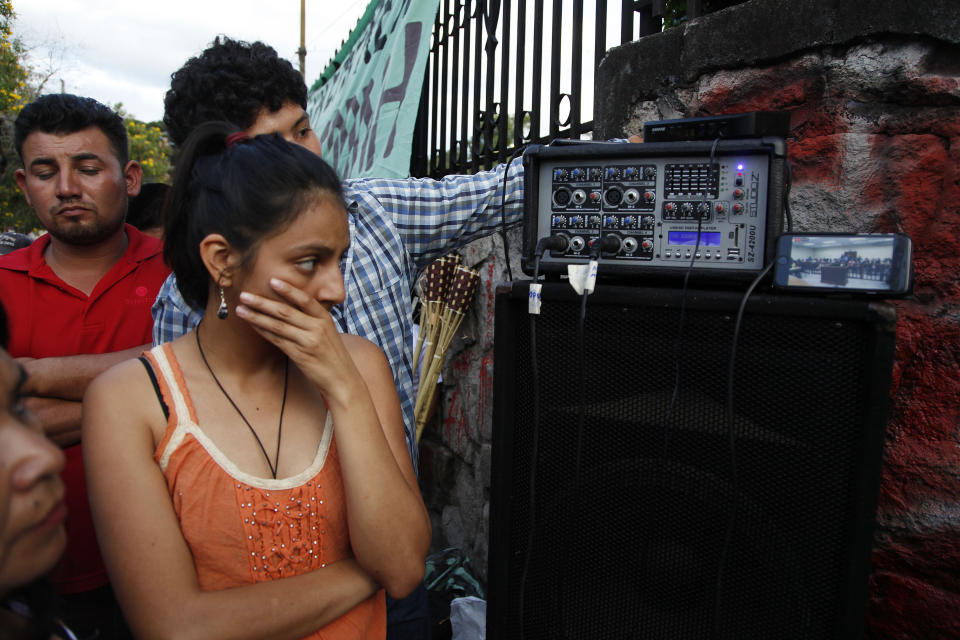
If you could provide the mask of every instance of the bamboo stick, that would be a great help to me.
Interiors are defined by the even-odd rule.
[[[437,304],[435,289],[430,291],[433,304],[421,309],[421,331],[424,331],[423,321],[425,311],[428,317],[429,335],[424,341],[424,359],[420,365],[419,385],[415,407],[416,435],[418,442],[425,427],[428,412],[436,393],[436,387],[447,352],[471,302],[479,279],[479,273],[457,263],[451,273],[449,284],[441,303]]]

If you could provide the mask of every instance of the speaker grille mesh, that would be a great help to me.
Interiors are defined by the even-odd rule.
[[[850,522],[863,498],[858,482],[866,438],[882,438],[882,429],[865,429],[865,402],[872,379],[865,365],[873,333],[862,321],[749,312],[743,320],[737,355],[731,449],[727,417],[727,375],[736,306],[689,307],[678,349],[679,306],[588,305],[581,358],[578,336],[579,302],[546,302],[536,324],[540,416],[535,465],[530,323],[521,299],[500,322],[511,322],[513,373],[513,384],[499,385],[495,402],[514,416],[511,425],[494,425],[494,474],[508,474],[510,498],[502,520],[510,529],[491,531],[491,575],[506,571],[509,594],[491,594],[491,606],[505,614],[502,629],[518,630],[522,620],[527,638],[829,638],[838,623],[856,523]],[[511,451],[497,451],[500,429],[510,429]],[[681,365],[676,400],[671,411],[678,361]],[[498,330],[497,359],[501,357],[505,332]],[[522,615],[519,593],[526,568]],[[531,507],[536,521],[531,539]]]

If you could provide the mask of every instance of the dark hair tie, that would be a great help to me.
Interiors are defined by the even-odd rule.
[[[241,142],[245,142],[251,139],[250,138],[249,135],[243,131],[237,131],[226,136],[225,141],[225,145],[227,150],[231,149],[236,143]]]

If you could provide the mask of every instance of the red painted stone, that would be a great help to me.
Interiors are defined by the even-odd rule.
[[[788,154],[791,165],[794,186],[804,183],[816,183],[834,188],[838,188],[841,182],[843,151],[844,140],[842,135],[824,135],[820,136],[798,138],[789,143]]]
[[[946,640],[960,637],[960,618],[957,614],[957,594],[934,588],[922,578],[888,572],[875,572],[871,579],[870,587],[874,597],[870,603],[867,613],[868,628],[865,638],[912,640]]]
[[[948,152],[943,139],[932,135],[900,135],[894,137],[876,136],[872,154],[875,167],[873,178],[863,189],[865,204],[880,207],[886,212],[890,227],[884,231],[901,230],[919,240],[926,237],[926,229],[941,206],[944,175],[948,168]],[[956,242],[956,248],[960,249],[960,242]]]
[[[716,74],[700,84],[705,87],[697,97],[699,103],[695,111],[699,115],[711,115],[755,111],[773,111],[790,110],[821,101],[824,88],[822,74],[810,60],[801,60],[760,69],[741,70]]]

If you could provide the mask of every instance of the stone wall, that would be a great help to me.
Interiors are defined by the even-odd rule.
[[[465,264],[479,270],[481,279],[473,304],[449,350],[442,376],[440,401],[433,421],[425,427],[420,446],[420,485],[433,525],[433,551],[451,547],[460,549],[469,559],[476,575],[485,581],[487,569],[493,394],[493,347],[495,287],[498,282],[524,277],[520,263],[521,238],[519,229],[512,229],[507,236],[507,244],[511,258],[511,273],[507,272],[503,242],[499,234],[478,240],[460,251]]]
[[[914,297],[897,303],[899,318],[896,358],[867,617],[867,637],[912,640],[960,637],[960,199],[960,4],[956,0],[873,0],[753,0],[611,50],[598,70],[594,106],[597,139],[640,134],[644,121],[758,110],[790,111],[789,159],[794,173],[790,204],[796,231],[906,232],[914,239],[916,280]],[[501,240],[492,236],[465,249],[465,261],[481,269],[483,283],[445,369],[440,411],[421,442],[421,485],[434,522],[434,549],[454,546],[466,552],[480,577],[486,574],[491,439],[494,285],[507,277]],[[508,236],[514,278],[522,275],[519,264],[519,233]]]

